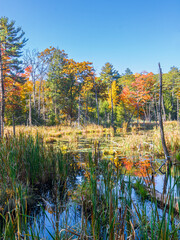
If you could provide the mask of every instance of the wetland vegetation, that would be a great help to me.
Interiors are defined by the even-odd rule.
[[[166,139],[173,161],[169,174],[165,174],[167,166],[160,168],[164,160],[159,131],[155,126],[150,130],[143,129],[141,125],[127,129],[119,128],[115,134],[113,129],[92,125],[81,129],[60,126],[50,127],[37,127],[25,128],[21,126],[17,128],[16,136],[14,136],[12,127],[5,128],[5,137],[1,139],[0,145],[1,151],[1,170],[0,175],[1,183],[1,190],[0,194],[1,204],[0,208],[1,214],[1,238],[6,239],[136,239],[179,239],[179,188],[180,158],[179,154],[180,144],[178,132],[179,127],[177,122],[167,122],[165,125]]]
[[[103,66],[98,78],[92,63],[87,61],[78,62],[69,58],[65,51],[54,47],[49,47],[40,52],[35,50],[23,52],[22,50],[27,41],[21,28],[16,28],[15,22],[1,16],[0,21],[0,239],[7,240],[87,239],[132,240],[180,239],[180,224],[179,220],[180,210],[180,126],[179,122],[180,78],[180,70],[176,67],[172,67],[168,73],[163,74],[159,63],[160,75],[149,72],[134,73],[128,68],[121,75],[109,61]],[[161,135],[164,123],[165,140]],[[167,145],[166,153],[164,150]]]

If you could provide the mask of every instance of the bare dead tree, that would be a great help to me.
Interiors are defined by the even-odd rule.
[[[33,98],[34,108],[36,108],[36,81],[38,80],[39,76],[39,68],[40,62],[38,58],[39,53],[38,51],[34,49],[35,50],[29,51],[31,50],[26,50],[26,52],[24,56],[24,65],[25,67],[29,67],[31,71],[30,72],[31,79],[33,83]]]
[[[38,66],[39,74],[39,87],[38,102],[38,117],[40,117],[41,113],[41,98],[45,97],[43,95],[42,86],[43,80],[45,80],[47,74],[48,66],[40,57],[39,59],[39,68]]]
[[[47,61],[45,61],[41,56],[40,58],[40,53],[36,50],[35,49],[31,51],[31,53],[28,49],[24,57],[24,63],[25,67],[29,67],[31,71],[30,72],[31,79],[33,83],[33,103],[35,110],[36,108],[37,110],[38,116],[39,118],[41,114],[41,99],[43,98],[42,93],[42,84],[43,80],[45,80],[47,73],[48,66]],[[37,88],[36,84],[37,80],[39,81],[39,84],[38,91]],[[38,97],[38,102],[36,101],[37,99]],[[36,103],[37,104],[37,108],[36,107]],[[35,92],[37,91],[37,93]]]
[[[163,196],[166,192],[167,190],[168,176],[169,178],[170,168],[171,161],[170,157],[166,144],[164,134],[163,122],[162,117],[162,102],[163,98],[162,91],[162,70],[159,62],[159,79],[160,83],[159,98],[159,123],[161,136],[161,140],[165,156],[165,160],[163,164],[160,166],[159,170],[160,172],[165,174],[163,188]],[[162,172],[161,169],[166,163],[167,161],[167,170],[166,172]]]
[[[162,117],[162,101],[163,97],[162,92],[162,70],[159,62],[159,79],[160,83],[159,98],[159,122],[161,137],[162,144],[166,160],[170,159],[169,153],[166,145],[164,134],[163,122]]]

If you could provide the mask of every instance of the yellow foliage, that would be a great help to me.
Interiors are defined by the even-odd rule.
[[[109,108],[113,107],[112,106],[111,102],[113,99],[113,104],[115,107],[118,103],[120,98],[118,94],[119,88],[117,84],[116,85],[116,81],[113,81],[111,85],[111,88],[109,89],[108,98]]]

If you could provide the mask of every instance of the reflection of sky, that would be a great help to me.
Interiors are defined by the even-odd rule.
[[[62,234],[65,234],[66,232],[62,230],[68,227],[72,230],[72,228],[76,230],[79,234],[81,227],[81,206],[73,202],[69,199],[65,206],[59,206],[59,225],[58,223],[59,228],[58,231],[62,231]],[[55,228],[57,219],[55,214],[55,206],[49,203],[50,201],[47,203],[52,207],[54,211],[51,213],[46,210],[44,215],[42,209],[37,219],[36,224],[36,228],[34,224],[33,230],[36,232],[40,232],[40,237],[48,237],[51,239],[49,232],[53,235],[56,233]],[[144,205],[140,196],[132,187],[131,193],[131,197],[133,202],[140,211],[145,211],[150,220],[154,213],[155,209],[155,205],[148,200],[145,200]],[[156,186],[156,190],[162,193],[163,189],[164,179],[164,175],[160,175],[155,177]],[[97,184],[97,188],[100,192],[105,194],[104,187],[103,177],[104,176],[100,175]],[[132,183],[135,179],[134,177],[124,176],[124,180],[127,184],[129,180]],[[120,184],[115,184],[113,189],[114,193],[119,191],[120,187]],[[76,179],[77,184],[81,184],[83,180],[82,176],[77,176]],[[174,180],[172,178],[171,185],[169,180],[168,182],[168,188],[174,186]],[[158,209],[158,213],[161,219],[163,215],[163,210]],[[132,212],[136,215],[136,211],[132,203]],[[121,207],[122,202],[120,197],[118,206]],[[91,224],[89,220],[88,225],[89,232],[91,228]],[[138,230],[136,230],[136,236],[140,235],[139,234]],[[126,191],[125,194],[129,194]],[[168,215],[166,212],[166,218]],[[175,191],[176,193],[176,188]]]
[[[157,175],[155,178],[155,186],[156,190],[160,192],[161,194],[163,192],[163,188],[165,175]]]
[[[73,228],[80,232],[81,226],[81,206],[73,202],[69,199],[67,203],[61,203],[66,205],[64,206],[59,206],[58,215],[59,219],[58,227],[59,225],[59,231],[68,227]],[[55,206],[51,200],[51,196],[47,194],[44,198],[46,199],[48,204],[52,207],[53,210],[52,214],[46,210],[44,215],[42,209],[38,214],[36,219],[36,223],[32,229],[36,232],[40,232],[40,237],[47,237],[51,238],[48,232],[49,232],[53,235],[55,234],[55,230],[56,222],[58,218],[55,215]],[[141,211],[145,209],[149,218],[153,217],[153,213],[155,206],[150,200],[146,200],[144,206],[142,203],[142,199],[133,188],[132,191],[131,196],[134,203],[139,209]],[[155,175],[156,190],[162,193],[163,189],[165,175]],[[104,176],[103,175],[98,175],[97,184],[97,189],[101,194],[105,194]],[[75,162],[79,162],[83,163],[83,161],[90,155],[86,152],[81,153],[76,153],[73,158]],[[76,185],[81,185],[84,180],[84,175],[79,173],[74,179]],[[128,176],[122,175],[122,177],[126,183],[130,180],[130,182],[136,181],[134,180],[140,177]],[[114,186],[113,191],[114,193],[118,192],[121,187],[119,181],[117,184],[114,176],[113,175],[114,182]],[[174,180],[171,176],[171,180],[168,180],[167,189],[172,188],[174,184]],[[173,194],[174,192],[177,197],[178,193],[177,186],[175,186]],[[158,213],[161,217],[163,214],[163,210],[158,209]],[[69,184],[70,189],[73,190],[75,185]],[[88,225],[89,232],[91,228],[91,223],[89,220]],[[119,197],[119,208],[123,204]],[[134,207],[132,204],[132,210],[134,213],[136,212]],[[65,234],[64,230],[61,234]],[[136,233],[138,237],[138,232],[136,232]],[[83,168],[83,173],[85,170]]]
[[[38,213],[33,215],[33,220],[31,220],[31,226],[33,233],[37,235],[38,236],[43,237],[46,239],[52,239],[51,235],[54,236],[56,232],[56,222],[59,221],[58,227],[59,226],[58,232],[62,231],[62,237],[67,232],[62,230],[65,229],[70,229],[75,232],[76,229],[78,234],[79,233],[81,229],[81,206],[74,202],[73,203],[69,197],[68,202],[63,201],[62,205],[61,206],[59,201],[58,206],[57,205],[58,210],[56,212],[56,207],[51,198],[51,196],[49,193],[49,189],[43,196],[44,199],[46,203],[45,207],[44,205],[45,211],[40,203],[35,208],[37,212]],[[79,175],[76,176],[75,184],[74,186],[82,183],[83,179],[83,177]],[[88,229],[90,229],[90,222],[88,222]],[[71,191],[72,190],[72,186],[70,186]]]
[[[168,179],[167,186],[167,194],[169,190],[170,192],[171,190],[171,193],[175,195],[176,198],[179,198],[180,194],[180,179],[178,177],[180,176],[176,176],[176,181],[173,177],[169,177]],[[156,190],[160,192],[161,193],[163,192],[163,188],[165,175],[158,175],[155,177],[156,189]]]
[[[66,210],[65,210],[61,212],[61,208],[64,209],[64,206],[59,206],[59,216],[59,227],[58,232],[60,232],[60,230],[73,227],[73,229],[77,229],[78,233],[81,227],[81,212],[76,208],[78,207],[75,203],[71,203],[69,202],[66,207]],[[49,232],[54,236],[56,231],[56,217],[55,212],[51,213],[49,213],[46,209],[45,214],[45,215],[41,213],[41,218],[37,217],[32,227],[33,231],[34,232],[38,233],[39,232],[40,237],[47,237],[51,239]],[[65,231],[62,231],[62,235],[65,234]]]

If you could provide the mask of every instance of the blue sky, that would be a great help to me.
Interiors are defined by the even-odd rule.
[[[65,50],[68,55],[76,61],[92,61],[98,74],[103,66],[106,62],[112,63],[116,69],[122,74],[128,66],[134,72],[151,71],[157,74],[158,70],[158,62],[161,62],[163,72],[169,71],[170,67],[175,66],[180,67],[180,0],[108,0],[94,0],[90,1],[86,0],[28,0],[0,0],[0,16],[5,16],[12,20],[16,20],[16,26],[21,26],[29,40],[25,48],[34,49],[41,51],[50,46],[58,47]]]

